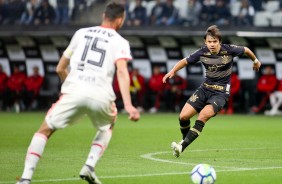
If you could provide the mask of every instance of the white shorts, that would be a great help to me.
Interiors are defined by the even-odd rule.
[[[74,124],[85,115],[89,117],[92,122],[93,126],[102,131],[108,129],[115,123],[117,115],[117,109],[114,102],[107,103],[99,101],[86,97],[81,97],[77,95],[69,94],[63,94],[56,103],[54,103],[47,113],[45,119],[46,122],[50,128],[54,130],[57,129],[61,129],[66,127],[69,125]]]

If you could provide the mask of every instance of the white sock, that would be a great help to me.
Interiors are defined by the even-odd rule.
[[[276,98],[275,94],[271,94],[270,97],[270,103],[272,107],[275,103],[276,99]]]
[[[43,153],[44,149],[48,139],[45,135],[39,133],[35,133],[30,144],[26,155],[24,171],[22,177],[22,178],[31,180],[32,177],[37,164],[40,158]]]
[[[100,159],[108,145],[112,136],[112,131],[110,128],[109,130],[103,131],[98,131],[92,143],[92,144],[88,157],[86,161],[86,165],[87,165],[91,166],[95,168],[97,161]]]

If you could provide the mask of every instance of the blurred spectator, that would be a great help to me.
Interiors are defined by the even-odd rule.
[[[120,0],[120,3],[123,4],[123,5],[125,9],[125,15],[126,13],[125,21],[125,25],[129,25],[130,23],[130,15],[129,8],[129,4],[128,0]]]
[[[29,25],[33,22],[35,9],[39,7],[40,3],[40,1],[38,0],[30,0],[26,3],[26,7],[25,10],[22,15],[20,20],[20,24],[25,25]]]
[[[24,82],[25,88],[23,95],[23,101],[26,109],[29,110],[33,110],[37,108],[38,98],[39,93],[42,85],[43,83],[43,78],[39,73],[39,69],[36,65],[34,68],[33,66],[33,73],[32,75],[27,77]]]
[[[257,83],[257,88],[256,101],[257,103],[252,108],[252,112],[257,113],[261,111],[265,106],[267,103],[269,99],[270,94],[274,91],[277,84],[277,79],[271,66],[266,66],[263,71],[263,75],[260,76]]]
[[[145,98],[144,98],[146,90],[145,79],[139,72],[140,71],[136,68],[133,68],[131,72],[130,73],[130,91],[132,99],[132,102],[134,106],[136,106],[139,111],[142,112],[144,111],[144,102]]]
[[[185,26],[195,26],[199,24],[199,18],[202,8],[202,7],[201,3],[197,0],[187,0],[186,6],[184,14],[184,16],[181,21],[181,24]]]
[[[158,111],[160,107],[161,98],[164,96],[164,82],[163,84],[162,79],[164,76],[163,72],[162,74],[159,66],[154,66],[153,69],[153,74],[149,80],[148,83],[148,88],[149,86],[148,92],[149,104],[150,108],[149,111],[150,113],[154,113]]]
[[[25,2],[21,0],[9,0],[7,6],[9,18],[8,16],[8,22],[6,23],[11,24],[19,24],[20,22],[21,17],[23,13],[25,10]]]
[[[55,20],[56,16],[54,8],[51,6],[48,0],[42,0],[42,1],[39,7],[35,10],[34,15],[34,25],[46,25],[53,24]]]
[[[16,112],[20,112],[21,108],[22,96],[24,88],[24,82],[26,78],[26,76],[24,72],[20,71],[19,67],[15,65],[13,68],[13,72],[9,78],[8,79],[7,84],[7,88],[4,94],[4,108],[5,106],[6,110],[10,110],[13,105]]]
[[[282,104],[282,80],[279,80],[278,83],[277,89],[272,93],[270,95],[270,99],[271,109],[265,111],[265,115],[282,115],[282,111],[279,111],[279,108]]]
[[[163,7],[161,15],[156,21],[156,25],[164,25],[168,26],[180,24],[179,23],[178,17],[179,11],[173,4],[173,0],[166,0],[166,2]]]
[[[254,7],[250,4],[249,0],[242,0],[241,3],[241,5],[238,16],[236,19],[236,24],[242,26],[242,25],[246,26],[253,25],[253,20],[255,13]]]
[[[57,0],[56,14],[56,18],[55,23],[58,24],[64,25],[69,24],[69,0]]]
[[[161,18],[164,7],[164,4],[160,1],[162,0],[155,0],[156,4],[155,5],[152,9],[150,17],[150,24],[152,25],[156,25],[157,20],[159,20]]]
[[[129,13],[129,20],[127,22],[127,26],[142,26],[147,25],[147,16],[146,9],[142,4],[142,0],[135,0],[136,4],[135,3],[135,7],[132,12]]]
[[[241,83],[239,79],[237,74],[236,73],[232,73],[231,78],[231,82],[230,95],[227,105],[227,111],[225,108],[221,110],[221,114],[227,113],[228,114],[233,114],[234,112],[234,97],[239,94],[241,85]]]
[[[168,80],[165,86],[165,93],[166,109],[169,111],[175,112],[179,112],[179,111],[183,104],[181,104],[181,100],[183,99],[183,93],[187,86],[186,80],[180,76],[176,74],[174,77]]]
[[[263,9],[263,4],[269,0],[250,0],[250,4],[253,6],[255,11],[262,11]]]
[[[71,15],[71,20],[73,21],[77,18],[75,17],[79,17],[80,13],[87,5],[86,0],[74,0],[74,5]]]
[[[214,18],[213,16],[215,13],[216,8],[215,7],[215,1],[211,0],[204,0],[203,3],[202,9],[201,13],[200,18],[201,21],[200,21],[202,25],[208,25],[214,22]]]
[[[3,70],[3,68],[1,64],[0,67],[0,95],[1,105],[1,109],[4,110],[4,105],[1,103],[3,103],[2,99],[4,99],[4,92],[6,91],[7,85],[7,81],[8,77],[7,75]]]
[[[8,12],[8,8],[7,4],[5,0],[0,0],[0,24],[5,24],[9,15]]]
[[[231,17],[231,13],[229,8],[225,2],[224,0],[217,0],[216,2],[215,11],[213,17],[214,15],[215,24],[217,25],[221,25],[226,26],[230,24]]]

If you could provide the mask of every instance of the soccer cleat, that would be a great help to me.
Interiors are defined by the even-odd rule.
[[[20,179],[19,182],[18,180],[16,184],[30,184],[31,182],[31,180],[27,179]]]
[[[84,165],[81,170],[80,173],[80,178],[87,181],[90,184],[102,184],[99,180],[94,171],[94,168],[90,166],[86,165]]]
[[[173,155],[177,158],[179,157],[181,152],[182,152],[182,145],[180,144],[175,143],[177,142],[172,142],[171,147],[173,151]]]

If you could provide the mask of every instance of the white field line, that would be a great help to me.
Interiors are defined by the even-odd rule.
[[[124,178],[128,178],[147,177],[159,176],[178,175],[185,175],[190,173],[188,172],[172,172],[168,173],[151,173],[147,174],[131,175],[124,175],[106,176],[101,176],[98,178],[103,179],[107,179]],[[267,170],[278,169],[282,169],[282,167],[266,167],[264,168],[252,168],[238,169],[222,170],[218,170],[215,172],[234,172],[243,171],[262,170]],[[59,179],[54,179],[36,180],[32,180],[32,183],[36,183],[51,182],[71,181],[77,181],[81,179],[77,178],[61,178]],[[0,184],[13,184],[17,181],[0,181]]]
[[[153,173],[145,174],[129,175],[125,175],[105,176],[101,176],[98,178],[104,179],[125,178],[146,177],[158,176],[177,175],[182,175],[189,174],[189,172],[171,172],[167,173]],[[218,168],[228,168],[226,169],[217,169],[216,172],[235,172],[246,171],[261,170],[265,170],[282,169],[282,166],[265,167],[257,168],[238,168],[234,167],[216,166]],[[154,158],[153,157],[153,156],[161,154],[166,154],[171,152],[166,151],[164,152],[160,152],[150,153],[142,155],[140,156],[143,158],[155,161],[157,161],[169,163],[187,165],[194,165],[196,164],[188,163],[171,161],[162,159]],[[244,150],[250,150],[271,149],[280,149],[278,148],[240,148],[238,149],[217,149],[197,150],[190,150],[190,152],[198,152],[215,151],[220,150],[218,151],[223,151]],[[32,183],[54,182],[69,181],[77,181],[81,179],[79,178],[60,178],[56,179],[48,179],[36,180],[32,180]],[[17,181],[0,181],[0,184],[13,184]]]
[[[164,152],[157,152],[145,154],[141,155],[140,157],[151,160],[166,163],[178,164],[183,165],[188,165],[193,166],[198,164],[196,163],[191,163],[176,161],[167,160],[158,158],[154,158],[155,155],[157,155],[171,153],[171,152],[166,151]],[[224,149],[211,149],[193,150],[189,150],[189,152],[201,152],[218,151],[226,151],[245,150],[256,150],[275,149],[282,149],[277,147],[273,148],[242,148]],[[239,170],[237,171],[246,170],[252,170],[269,169],[281,169],[282,167],[282,166],[267,167],[255,168],[244,168],[236,167],[224,166],[220,166],[212,165],[215,167],[220,168],[225,168],[233,170],[231,171]],[[224,170],[225,172],[227,171],[225,170]]]

